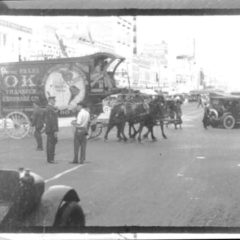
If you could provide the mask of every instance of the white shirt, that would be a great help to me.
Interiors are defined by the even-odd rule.
[[[82,110],[78,113],[76,123],[80,125],[77,127],[82,127],[86,128],[88,127],[88,123],[90,120],[90,116],[89,112],[84,109],[80,109]]]

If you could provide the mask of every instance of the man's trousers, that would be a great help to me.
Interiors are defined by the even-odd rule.
[[[37,144],[37,149],[39,149],[39,150],[43,149],[43,145],[42,136],[41,129],[36,129],[35,127],[34,136],[35,137]]]
[[[47,154],[47,160],[48,162],[52,162],[54,161],[55,151],[55,146],[57,142],[57,137],[55,137],[54,133],[48,133],[47,136],[47,144],[46,148]]]
[[[87,138],[87,134],[86,130],[77,130],[75,131],[74,140],[74,157],[73,161],[74,163],[78,163],[79,161],[79,150],[80,152],[80,164],[83,164],[86,159],[86,154]],[[81,152],[80,150],[81,147]]]

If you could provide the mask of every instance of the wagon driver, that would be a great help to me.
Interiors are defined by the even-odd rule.
[[[87,137],[90,120],[90,116],[89,112],[85,103],[81,102],[77,104],[77,109],[78,113],[77,118],[76,120],[72,122],[72,124],[75,128],[74,139],[74,158],[72,163],[76,164],[78,163],[82,164],[85,162],[86,158]],[[80,162],[79,159],[79,151],[81,147],[80,158]]]

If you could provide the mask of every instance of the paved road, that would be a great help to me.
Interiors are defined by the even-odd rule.
[[[34,140],[30,137],[23,140],[1,139],[0,161],[1,167],[16,168],[23,166],[29,168],[46,178],[47,186],[58,184],[72,185],[78,192],[81,198],[81,204],[86,214],[86,222],[88,226],[225,226],[239,226],[240,222],[240,170],[239,129],[230,130],[218,129],[212,129],[204,130],[201,125],[202,109],[197,109],[195,104],[186,104],[183,109],[184,113],[182,129],[175,130],[172,125],[166,128],[167,140],[161,139],[159,127],[154,128],[159,141],[153,142],[147,139],[140,144],[134,140],[124,143],[117,142],[114,132],[110,134],[108,143],[104,142],[102,138],[89,141],[87,155],[88,161],[84,166],[68,164],[73,158],[72,139],[72,131],[68,128],[61,129],[56,158],[57,164],[52,165],[46,164],[44,152],[34,152]]]

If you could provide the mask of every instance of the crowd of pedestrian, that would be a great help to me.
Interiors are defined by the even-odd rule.
[[[31,119],[32,127],[34,127],[34,135],[36,142],[36,151],[43,151],[43,143],[42,134],[45,133],[47,137],[46,144],[46,158],[48,163],[55,163],[55,150],[58,139],[59,124],[58,123],[58,108],[55,106],[56,100],[54,96],[50,96],[48,99],[48,103],[45,109],[41,108],[39,101],[33,101],[33,113]],[[86,103],[81,102],[76,105],[77,116],[75,120],[71,123],[75,130],[73,142],[73,160],[71,163],[77,164],[78,163],[82,164],[86,161],[86,157],[87,137],[90,120],[90,115]]]

